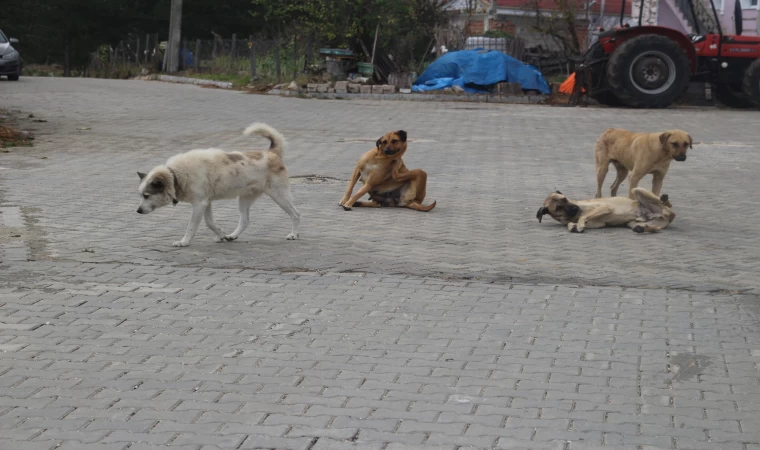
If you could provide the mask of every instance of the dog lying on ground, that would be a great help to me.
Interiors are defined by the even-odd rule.
[[[339,204],[347,211],[355,207],[405,207],[424,212],[432,210],[436,204],[435,200],[430,206],[422,206],[426,193],[427,173],[420,169],[408,170],[404,164],[402,158],[407,148],[407,133],[402,130],[387,133],[376,142],[376,147],[364,154],[356,165],[347,189]],[[360,179],[363,183],[363,187],[352,196],[354,187]],[[361,197],[369,192],[369,201],[358,201]]]
[[[643,188],[633,188],[634,201],[626,197],[612,197],[574,202],[570,200],[559,191],[550,194],[537,213],[537,218],[540,223],[544,215],[548,214],[553,218],[563,224],[567,225],[569,232],[582,232],[587,228],[601,228],[609,226],[627,226],[637,233],[650,232],[658,232],[667,227],[675,219],[675,213],[671,210],[672,206],[666,194],[662,194],[659,198],[652,193]]]
[[[163,165],[155,167],[147,174],[137,172],[141,180],[139,192],[143,199],[137,210],[138,214],[147,214],[160,207],[181,202],[191,203],[193,207],[192,215],[184,237],[172,245],[183,247],[188,245],[196,233],[201,220],[205,217],[206,224],[218,237],[219,242],[236,240],[249,224],[249,210],[254,201],[262,194],[268,194],[292,219],[292,232],[285,237],[289,240],[297,239],[299,234],[300,214],[293,203],[287,172],[282,160],[285,142],[283,136],[273,128],[265,124],[255,123],[245,129],[244,135],[258,134],[270,140],[270,149],[263,151],[229,152],[214,148],[195,150],[173,156]],[[216,200],[230,199],[238,197],[240,215],[238,227],[230,235],[225,235],[214,222],[211,203]]]
[[[653,174],[652,191],[655,195],[659,196],[661,192],[663,181],[672,160],[685,161],[688,148],[692,148],[692,138],[687,132],[680,130],[673,130],[656,133],[634,133],[628,130],[609,128],[598,139],[595,149],[595,160],[597,179],[597,185],[596,198],[602,198],[602,186],[607,174],[611,162],[617,171],[617,176],[611,188],[611,196],[615,198],[619,187],[626,178],[630,171],[629,188],[629,198],[634,199],[633,191],[638,185],[641,179],[648,174]]]

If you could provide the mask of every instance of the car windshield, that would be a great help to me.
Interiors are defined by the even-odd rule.
[[[7,43],[8,41],[8,40],[5,35],[4,35],[2,31],[0,31],[0,43]]]

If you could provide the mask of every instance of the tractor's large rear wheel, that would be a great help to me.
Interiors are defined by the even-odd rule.
[[[741,85],[735,84],[719,84],[715,86],[715,96],[718,101],[724,105],[733,108],[738,108],[742,109],[751,108],[754,104],[749,97],[749,96],[744,93]]]
[[[749,98],[756,107],[760,107],[760,59],[756,60],[746,69],[743,82],[743,91]]]
[[[626,41],[612,54],[607,69],[607,81],[615,97],[628,106],[644,108],[665,108],[677,100],[687,89],[691,73],[689,61],[683,49],[674,41],[664,36],[656,35],[642,35]]]

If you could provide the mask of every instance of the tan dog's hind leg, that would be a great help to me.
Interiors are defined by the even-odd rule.
[[[665,203],[670,204],[666,196],[664,203],[661,198],[642,188],[637,188],[633,190],[634,199],[639,202],[642,214],[650,217],[643,217],[639,220],[630,222],[626,225],[636,233],[653,232],[658,232],[669,225],[670,221],[664,214],[664,209]],[[674,215],[671,211],[669,214]]]
[[[607,155],[608,154],[605,141],[605,138],[609,130],[608,130],[600,136],[595,145],[595,163],[597,179],[597,185],[596,198],[602,198],[602,187],[609,169],[610,160]]]
[[[411,200],[401,206],[407,207],[419,211],[427,212],[433,209],[437,202],[434,201],[431,205],[427,206],[422,205],[426,195],[426,191],[427,173],[420,169],[416,169],[404,172],[400,172],[394,169],[392,174],[395,181],[408,182],[408,191],[412,198]]]
[[[628,169],[624,166],[618,162],[613,162],[617,172],[617,176],[611,188],[611,196],[613,197],[617,196],[618,189],[622,183],[628,175]]]
[[[579,218],[577,223],[568,223],[568,230],[572,232],[582,232],[587,228],[601,228],[605,227],[606,223],[602,218],[608,214],[613,212],[613,209],[608,206],[604,205],[596,208]]]
[[[602,188],[603,184],[608,172],[609,168],[609,161],[605,160],[604,162],[597,162],[596,172],[597,178],[597,187],[596,198],[602,198]]]

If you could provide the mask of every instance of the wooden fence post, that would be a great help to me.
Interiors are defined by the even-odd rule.
[[[139,65],[140,63],[140,39],[138,36],[136,39],[136,43],[135,56],[136,64]]]
[[[180,63],[178,66],[185,70],[187,69],[187,51],[188,53],[187,39],[183,39],[181,48],[180,49]]]
[[[160,45],[158,32],[154,35],[154,46],[153,59],[154,65],[157,63],[159,56]]]
[[[275,40],[275,68],[277,80],[278,84],[281,80],[281,69],[280,48],[280,44],[279,33],[278,36]]]
[[[257,66],[256,59],[255,44],[253,39],[253,35],[249,35],[250,69],[251,78],[254,79],[257,77]]]
[[[236,55],[236,43],[237,39],[236,34],[233,34],[232,37],[231,46],[229,68],[230,71],[234,71],[235,66],[234,62]]]
[[[294,34],[293,41],[293,76],[292,80],[295,80],[298,74],[298,53],[297,48],[298,50],[297,39],[297,35]]]
[[[201,39],[197,39],[196,42],[196,49],[194,61],[195,71],[199,72],[200,65]]]
[[[150,34],[146,34],[145,47],[145,56],[144,60],[146,65],[147,65],[149,61],[150,45],[149,46],[150,40]]]

